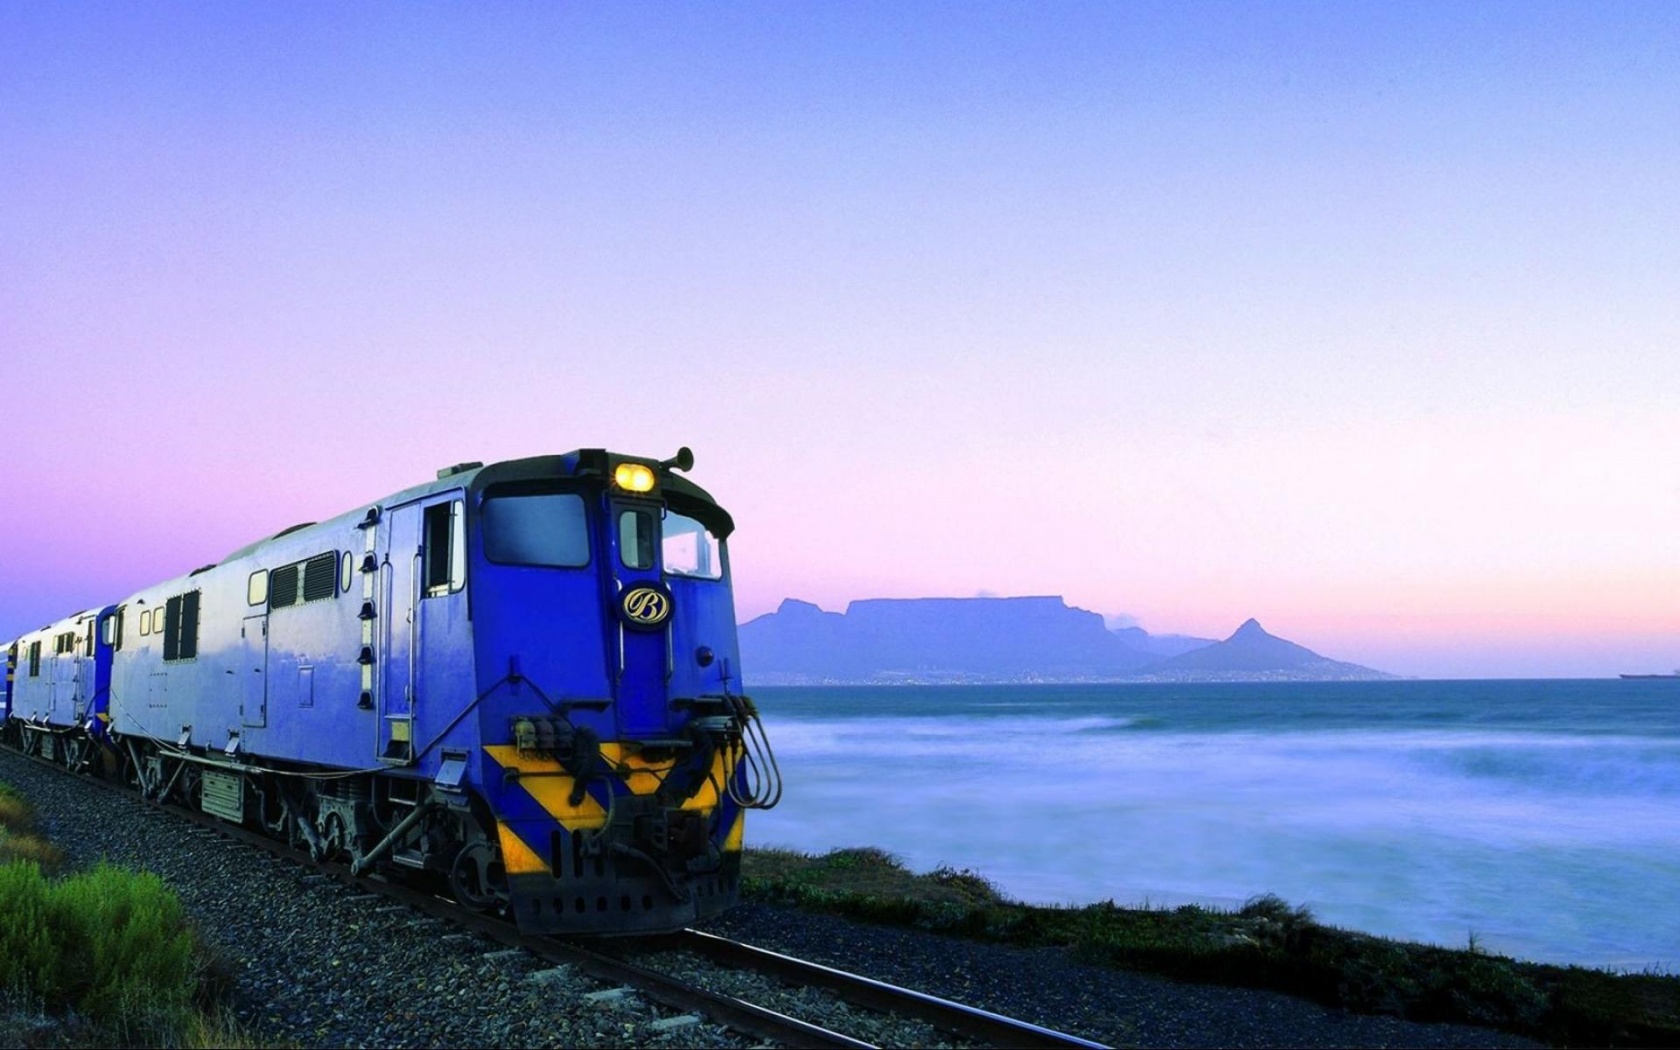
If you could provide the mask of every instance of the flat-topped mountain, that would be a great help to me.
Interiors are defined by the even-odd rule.
[[[1070,607],[1058,596],[1004,598],[869,599],[852,602],[844,613],[828,613],[810,603],[787,598],[777,610],[741,625],[740,640],[745,676],[749,684],[1000,682],[1043,682],[1385,677],[1381,672],[1328,660],[1298,645],[1269,635],[1252,619],[1224,642],[1179,635],[1154,636],[1136,626],[1110,631],[1097,613]]]
[[[1179,654],[1145,669],[1143,676],[1153,680],[1349,680],[1384,679],[1396,677],[1367,667],[1328,659],[1309,649],[1270,634],[1255,619],[1250,618],[1225,640]]]
[[[1059,597],[945,599],[876,599],[853,601],[844,614],[826,612],[809,603],[788,599],[776,611],[740,626],[743,665],[750,680],[761,683],[821,681],[850,682],[1072,680],[1109,679],[1125,676],[1159,658],[1108,631],[1099,614],[1068,607]]]

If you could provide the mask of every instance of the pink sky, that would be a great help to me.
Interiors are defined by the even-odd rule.
[[[737,517],[732,554],[742,620],[796,596],[835,610],[860,597],[1043,593],[1159,631],[1225,636],[1247,617],[1328,655],[1417,676],[1602,675],[1680,666],[1680,296],[1680,155],[1680,16],[1664,5],[1597,11],[1524,5],[1461,21],[1449,12],[1262,14],[1215,6],[899,9],[846,4],[672,16],[664,9],[502,12],[481,18],[445,9],[129,10],[49,4],[0,12],[0,335],[0,459],[0,637],[189,569],[296,521],[319,519],[429,477],[438,466],[600,445],[659,456],[692,445],[695,474]]]

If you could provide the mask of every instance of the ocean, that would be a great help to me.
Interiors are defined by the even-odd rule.
[[[1008,895],[1030,903],[1235,904],[1265,892],[1308,907],[1327,924],[1398,938],[1462,947],[1471,942],[1521,959],[1680,973],[1680,681],[1554,680],[1295,683],[752,688],[784,777],[787,793],[778,808],[748,819],[748,843],[817,851],[864,845],[884,847],[918,871],[946,865],[983,874]]]

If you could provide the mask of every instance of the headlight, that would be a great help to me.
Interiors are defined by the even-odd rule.
[[[614,471],[614,482],[617,487],[628,492],[644,493],[653,491],[655,483],[654,471],[646,465],[634,463],[622,463]]]

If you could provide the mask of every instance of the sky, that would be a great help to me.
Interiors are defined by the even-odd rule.
[[[1329,656],[1419,677],[1594,676],[1680,667],[1680,5],[1411,3],[151,4],[0,3],[0,639],[178,574],[297,521],[320,520],[431,477],[439,466],[595,447],[663,457],[693,447],[693,475],[734,513],[731,555],[740,620],[797,597],[835,611],[860,598],[1048,594],[1153,632],[1225,637],[1247,618]]]

